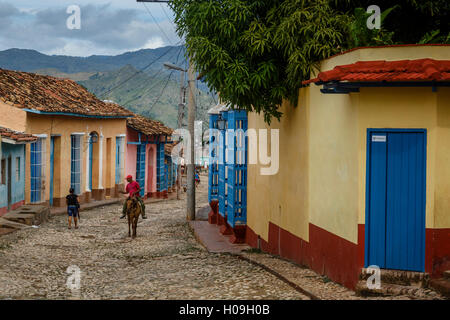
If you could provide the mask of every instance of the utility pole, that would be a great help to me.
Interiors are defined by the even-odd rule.
[[[183,125],[184,106],[185,106],[184,102],[185,92],[184,82],[185,76],[184,78],[185,71],[181,72],[179,73],[181,73],[181,77],[180,82],[181,80],[180,97],[180,102],[178,110],[178,122],[177,124],[179,129],[181,129]],[[178,178],[177,181],[177,197],[178,201],[181,197],[180,194],[182,178],[181,171],[181,167],[180,156],[178,160],[177,173]]]
[[[183,125],[184,110],[185,104],[185,86],[184,88],[185,74],[186,70],[170,63],[164,63],[164,68],[165,66],[168,70],[169,69],[180,71],[181,75],[180,84],[180,99],[178,109],[178,113],[177,126],[180,130],[181,129]],[[182,180],[181,170],[180,159],[178,159],[177,174],[178,179],[177,180],[177,198],[178,200],[182,197],[180,196],[181,190],[181,178]]]
[[[191,60],[189,64],[188,75],[188,87],[189,91],[188,106],[188,128],[190,135],[190,146],[188,152],[187,162],[187,220],[195,220],[195,166],[194,143],[194,128],[195,122],[196,108],[194,96],[195,84],[195,69]],[[138,2],[161,2],[159,3],[169,2],[169,0],[135,0]]]
[[[195,123],[196,107],[194,94],[195,86],[195,70],[192,59],[189,64],[188,75],[188,128],[190,139],[187,161],[187,220],[195,220],[195,167],[194,138],[194,127]]]

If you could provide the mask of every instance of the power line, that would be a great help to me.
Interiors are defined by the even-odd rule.
[[[132,102],[136,101],[136,100],[140,99],[150,93],[151,90],[155,87],[161,82],[164,80],[159,80],[151,87],[146,90],[146,93],[143,94],[126,102],[127,103],[123,103],[123,106],[125,106]],[[152,80],[156,78],[156,76],[162,72],[162,70],[160,70],[150,79]]]
[[[133,102],[144,97],[150,93],[152,92],[150,92],[154,87],[162,81],[158,81],[155,85],[147,89],[145,93],[137,97],[130,100],[123,104],[125,106],[132,102]],[[148,80],[153,80],[159,74],[164,70],[162,69],[161,69],[150,79]],[[182,50],[182,47],[181,47],[178,54],[176,63],[178,63],[180,54]]]
[[[168,54],[172,49],[172,47],[168,47],[170,48],[162,54],[143,68],[139,70],[132,75],[131,76],[115,86],[97,95],[100,97],[104,97],[107,94],[122,86],[124,84],[129,81],[136,76],[141,73],[146,69],[147,69],[152,65],[155,63],[164,56]],[[182,41],[181,40],[175,45],[179,45]]]
[[[152,18],[153,20],[156,24],[160,30],[164,35],[167,39],[169,43],[173,43],[172,42],[165,32],[161,27],[160,25],[155,18],[151,12],[148,8],[146,4],[143,1],[143,4],[146,10]],[[169,20],[170,22],[170,19]],[[181,42],[181,39],[180,40]]]
[[[160,5],[164,13],[174,28],[175,32],[176,31],[176,27],[175,25],[169,16],[166,12],[162,3],[160,3]]]
[[[157,99],[149,109],[148,112],[152,112],[151,111],[156,104],[158,103],[164,92],[167,86],[174,71],[173,71],[170,73],[165,85],[162,90],[158,98]]]

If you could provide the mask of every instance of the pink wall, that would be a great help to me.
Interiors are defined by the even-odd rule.
[[[156,184],[157,180],[156,171],[156,145],[152,144],[148,144],[146,148],[146,172],[145,189],[146,193],[156,193]],[[136,174],[137,148],[137,146],[133,145],[127,144],[125,156],[125,176],[131,174],[135,180]],[[138,142],[139,140],[138,132],[132,129],[127,127],[127,142]],[[141,139],[145,139],[145,135],[144,137],[143,134]]]
[[[128,144],[128,142],[137,142],[138,140],[138,136],[137,132],[127,127],[127,139],[126,137],[127,142],[125,156],[125,176],[130,175],[130,173],[133,177],[134,180],[136,176],[136,172],[137,150],[137,146]]]

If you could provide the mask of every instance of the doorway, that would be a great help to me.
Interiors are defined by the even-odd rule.
[[[423,272],[425,256],[425,223],[426,189],[426,130],[390,129],[368,129],[367,154],[366,227],[366,266],[375,265],[385,269],[406,270]]]
[[[8,211],[11,210],[12,204],[12,160],[11,156],[9,156],[7,162],[7,195]]]

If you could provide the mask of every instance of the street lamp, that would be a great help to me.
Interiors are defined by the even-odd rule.
[[[165,68],[173,70],[180,71],[181,75],[180,86],[180,99],[178,111],[178,121],[177,125],[179,129],[182,127],[182,122],[185,103],[184,105],[185,91],[184,84],[185,72],[187,72],[187,70],[173,64],[167,62],[163,64]],[[181,179],[182,178],[180,169],[181,165],[182,164],[178,163],[177,173],[178,177],[177,186],[177,197],[178,201],[180,199]]]
[[[219,130],[225,130],[226,125],[226,121],[227,120],[223,119],[222,114],[219,114],[219,117],[217,121],[217,125]]]
[[[188,71],[180,67],[170,63],[167,62],[163,64],[167,69],[171,69],[184,72],[186,72]]]

